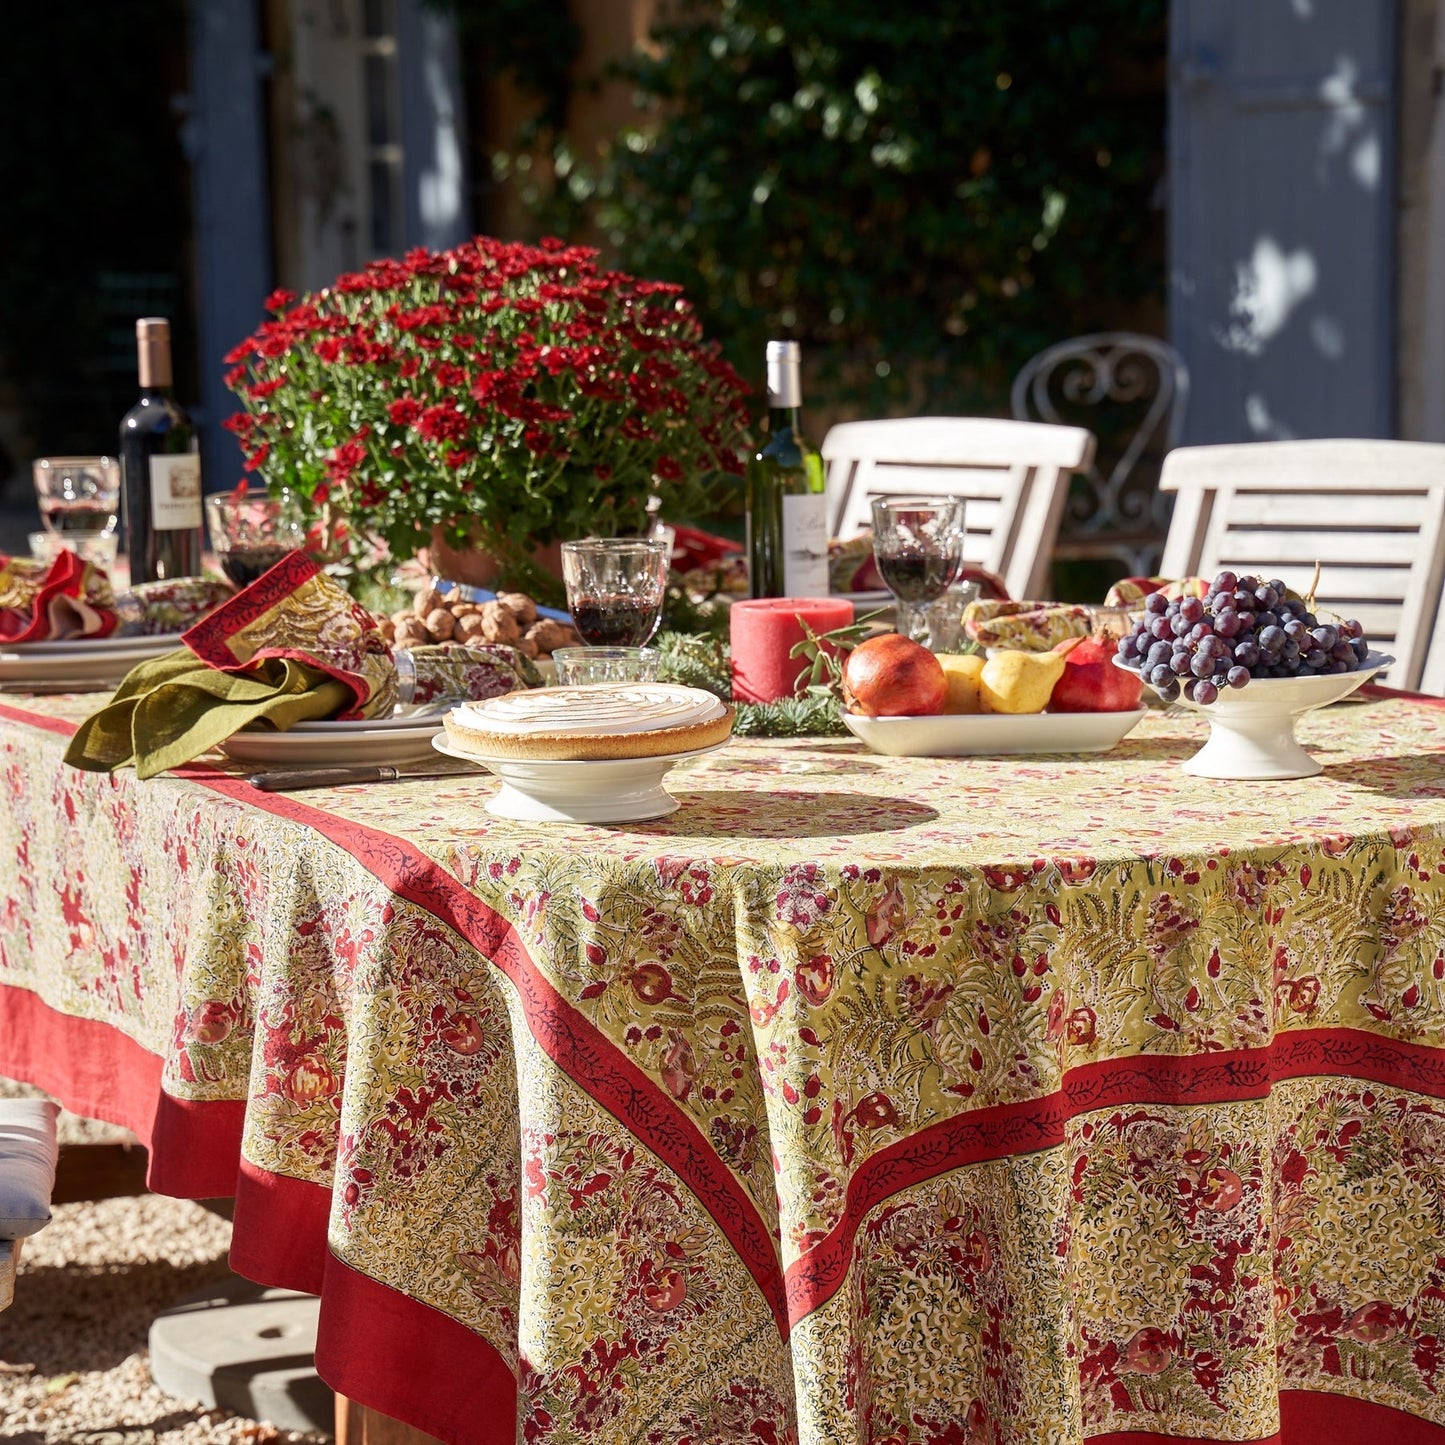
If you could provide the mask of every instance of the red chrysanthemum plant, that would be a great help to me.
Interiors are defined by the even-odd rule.
[[[406,560],[438,535],[452,546],[482,545],[502,564],[501,582],[550,590],[531,561],[536,548],[570,537],[637,533],[646,527],[648,499],[657,494],[664,518],[698,515],[720,473],[741,473],[746,387],[703,332],[680,287],[599,269],[596,251],[551,240],[535,246],[480,237],[447,252],[412,251],[400,260],[379,260],[316,294],[275,293],[266,304],[273,316],[228,355],[228,383],[245,408],[226,422],[241,442],[247,469],[260,473],[272,491],[288,488],[353,558],[383,543],[393,561]]]

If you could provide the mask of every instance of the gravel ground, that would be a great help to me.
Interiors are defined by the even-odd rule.
[[[147,1339],[152,1318],[180,1298],[226,1276],[231,1223],[192,1202],[148,1195],[56,1206],[52,1222],[24,1243],[13,1305],[0,1315],[0,1440],[19,1445],[269,1445],[273,1442],[330,1442],[331,1436],[282,1431],[168,1396],[155,1386],[149,1373]],[[66,1114],[60,1119],[62,1141],[128,1136],[120,1131]],[[37,1092],[0,1080],[0,1095]]]

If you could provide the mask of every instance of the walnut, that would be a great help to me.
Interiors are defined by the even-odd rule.
[[[520,638],[522,630],[513,614],[499,600],[483,604],[480,614],[482,625],[482,635],[488,641],[512,645]]]
[[[536,643],[541,653],[549,654],[560,647],[575,645],[579,640],[573,628],[567,624],[551,618],[542,618],[530,625],[525,634],[526,638]]]
[[[540,656],[540,650],[536,642],[527,636],[522,636],[514,645],[518,651],[530,659],[535,660]]]
[[[427,630],[437,642],[443,642],[452,638],[455,628],[455,619],[450,611],[443,607],[438,606],[429,612],[424,619]]]
[[[397,625],[395,632],[395,646],[402,648],[411,648],[429,644],[432,639],[421,619],[414,619]]]
[[[389,619],[394,625],[398,626],[415,620],[414,614],[409,610],[404,609],[392,613]]]
[[[478,611],[472,611],[457,618],[456,629],[454,635],[456,639],[466,643],[475,640],[485,640],[483,636],[484,623]]]
[[[377,629],[384,640],[390,644],[395,640],[396,625],[393,619],[388,617],[377,620]]]
[[[456,619],[479,614],[481,609],[478,603],[462,601],[450,604],[450,609]]]
[[[428,585],[418,592],[413,605],[413,611],[417,617],[426,617],[436,609],[445,605],[442,595],[434,586]]]
[[[524,628],[536,622],[538,615],[535,601],[525,593],[498,593],[497,601],[507,608],[515,617],[519,624]]]

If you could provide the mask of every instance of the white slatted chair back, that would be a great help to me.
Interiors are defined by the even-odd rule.
[[[1086,429],[998,419],[927,417],[843,423],[830,428],[823,441],[830,535],[846,539],[871,526],[871,501],[882,496],[951,495],[965,498],[966,560],[1001,576],[1012,598],[1042,598],[1047,590],[1052,549],[1072,474],[1091,464],[1095,440]]]
[[[1321,569],[1314,596],[1322,607],[1359,620],[1372,647],[1398,659],[1382,680],[1390,685],[1413,690],[1421,688],[1429,655],[1432,690],[1445,693],[1445,637],[1435,637],[1445,571],[1445,445],[1381,440],[1306,440],[1176,448],[1165,460],[1160,486],[1177,494],[1161,567],[1164,576],[1211,575],[1222,568],[1280,577],[1299,592],[1308,588],[1317,561]]]

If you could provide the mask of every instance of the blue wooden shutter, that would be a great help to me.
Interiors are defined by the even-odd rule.
[[[1330,436],[1384,437],[1395,434],[1395,197],[1393,128],[1397,0],[1172,0],[1170,114],[1171,332],[1191,371],[1193,386],[1184,440],[1191,443]]]

